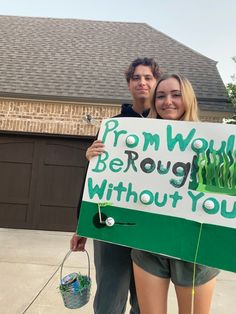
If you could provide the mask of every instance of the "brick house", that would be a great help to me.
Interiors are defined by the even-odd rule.
[[[111,117],[119,112],[121,103],[131,101],[124,77],[124,70],[134,58],[146,56],[154,57],[164,71],[177,71],[187,76],[195,88],[201,111],[202,121],[221,122],[223,117],[232,116],[232,108],[228,100],[224,85],[216,67],[216,62],[187,47],[146,24],[140,23],[112,22],[69,19],[40,18],[8,16],[0,16],[0,28],[1,32],[0,45],[0,130],[1,134],[0,141],[0,227],[7,227],[56,230],[75,230],[76,214],[75,208],[80,195],[86,166],[85,151],[93,139],[102,118]]]

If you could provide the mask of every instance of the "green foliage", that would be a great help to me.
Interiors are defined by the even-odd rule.
[[[90,289],[91,285],[91,281],[90,277],[82,275],[79,272],[77,275],[76,282],[74,285],[73,283],[67,284],[61,284],[59,287],[60,291],[63,292],[70,292],[74,293],[78,292],[82,293],[85,289]]]
[[[234,83],[228,83],[226,87],[226,89],[227,89],[230,100],[235,107],[236,107],[236,84]]]
[[[236,105],[236,74],[233,74],[231,77],[232,81],[230,84],[229,82],[226,86],[226,90],[227,89],[230,100],[233,104],[235,107]],[[235,56],[231,58],[236,65],[236,56]]]
[[[230,100],[234,107],[236,108],[236,74],[234,74],[230,77],[232,78],[232,82],[227,84],[226,87],[229,97]],[[228,119],[224,119],[224,123],[231,124],[236,124],[236,113],[232,118]],[[232,59],[236,65],[236,56],[232,57]]]
[[[227,119],[224,118],[223,121],[223,123],[230,124],[236,124],[236,115],[233,115],[231,118]]]

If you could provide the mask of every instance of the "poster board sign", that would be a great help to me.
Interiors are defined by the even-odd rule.
[[[236,271],[236,153],[235,126],[216,123],[207,123],[131,118],[112,118],[103,121],[98,137],[105,145],[105,152],[100,156],[94,158],[90,161],[85,183],[77,232],[83,236],[166,255],[197,263],[232,271]]]

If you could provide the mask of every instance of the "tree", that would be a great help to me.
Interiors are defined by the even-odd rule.
[[[229,97],[230,100],[235,108],[236,108],[236,74],[234,74],[230,77],[232,78],[232,82],[227,84],[226,87]],[[233,118],[228,119],[224,119],[224,123],[231,124],[236,124],[236,114],[231,117]],[[236,64],[236,56],[235,56],[231,58]]]
[[[236,84],[232,83],[228,83],[226,88],[227,88],[228,93],[230,100],[235,107],[236,105]]]
[[[224,118],[223,119],[223,123],[230,124],[236,124],[236,115],[233,115],[232,117],[228,119]]]

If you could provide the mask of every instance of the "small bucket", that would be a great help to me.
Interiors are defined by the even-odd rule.
[[[65,307],[72,309],[80,308],[81,307],[88,303],[90,296],[91,285],[90,270],[90,261],[88,252],[85,250],[84,252],[86,253],[88,261],[88,275],[82,275],[79,273],[71,273],[62,278],[62,272],[64,263],[71,253],[71,249],[66,255],[61,265],[60,274],[60,287],[59,287],[63,300]]]

